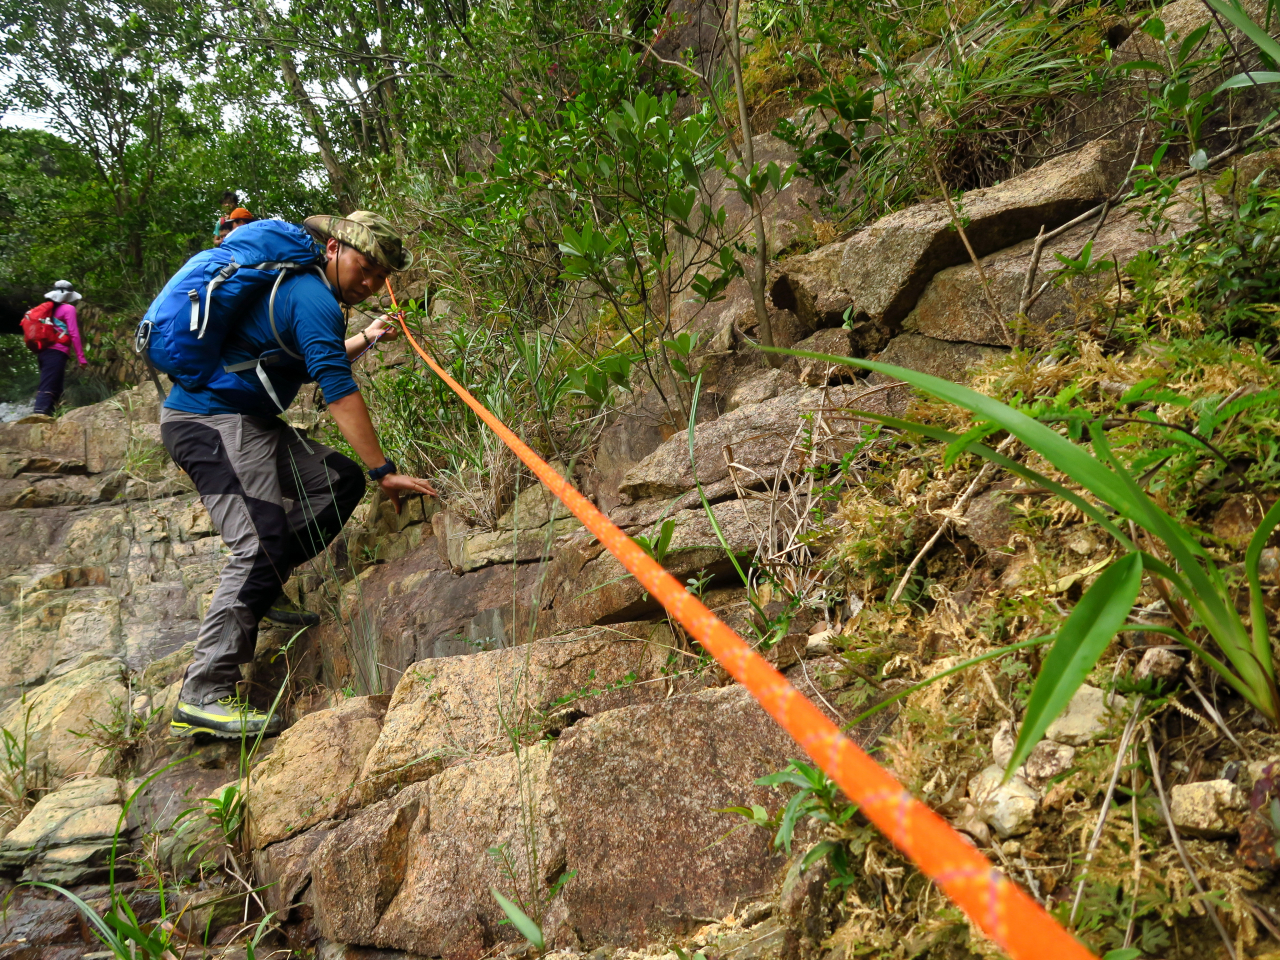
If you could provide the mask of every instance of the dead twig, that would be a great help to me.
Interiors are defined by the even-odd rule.
[[[1026,313],[1030,306],[1029,301],[1031,291],[1038,269],[1045,241],[1045,228],[1042,224],[1033,248],[1032,257],[1020,296],[1016,321],[1018,325],[1014,344],[1015,348],[1021,348],[1024,342],[1027,319]]]
[[[1218,710],[1208,700],[1188,672],[1185,677],[1185,681],[1219,729],[1228,739],[1248,759],[1249,753],[1231,732]]]
[[[1131,800],[1130,813],[1133,837],[1132,846],[1133,868],[1133,891],[1132,900],[1135,905],[1141,885],[1142,842],[1138,809],[1138,771],[1136,766],[1137,748],[1134,744],[1135,767],[1131,774]],[[1128,922],[1123,947],[1131,946],[1136,926],[1137,912],[1133,910]]]
[[[910,563],[891,596],[890,603],[897,603],[916,568],[925,558],[940,539],[952,521],[959,517],[971,498],[979,488],[983,486],[995,469],[995,464],[988,462],[983,466],[978,475],[950,509],[939,527]],[[1005,453],[1015,440],[1014,436],[1008,436],[997,449],[997,453]]]
[[[1176,850],[1196,890],[1221,938],[1229,960],[1238,960],[1232,941],[1221,920],[1213,903],[1207,895],[1192,865],[1173,822],[1160,773],[1160,762],[1148,729],[1146,745],[1151,766],[1153,779],[1161,805],[1162,813]]]
[[[930,152],[930,162],[939,187],[947,204],[953,224],[963,243],[979,276],[988,308],[999,324],[1006,344],[1013,345],[1013,340],[1007,325],[995,303],[986,274],[981,262],[969,240],[958,212],[939,170],[935,156]]]
[[[1108,788],[1102,802],[1102,806],[1096,826],[1087,849],[1070,916],[1069,925],[1074,926],[1081,905],[1085,883],[1091,862],[1099,845],[1105,824],[1109,814],[1113,797],[1135,729],[1141,714],[1144,698],[1140,696],[1135,701],[1132,713],[1122,735]]]
[[[1255,917],[1276,940],[1280,942],[1280,929],[1278,929],[1274,918],[1268,915],[1267,910],[1263,907],[1247,897],[1241,895],[1241,899],[1244,904]]]

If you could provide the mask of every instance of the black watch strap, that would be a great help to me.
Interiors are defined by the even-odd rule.
[[[397,472],[397,468],[394,462],[388,459],[382,466],[368,470],[367,473],[371,481],[379,481],[387,475]]]

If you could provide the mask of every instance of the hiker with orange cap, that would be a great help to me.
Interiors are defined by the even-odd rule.
[[[247,208],[237,207],[226,216],[219,219],[214,242],[218,247],[237,227],[252,223],[256,220]]]
[[[229,738],[279,733],[281,718],[256,709],[236,694],[241,665],[252,660],[260,618],[302,627],[317,622],[319,616],[293,603],[281,592],[293,569],[319,554],[338,534],[373,480],[399,511],[401,495],[437,495],[429,482],[402,474],[384,454],[352,371],[352,361],[380,339],[392,339],[396,329],[383,317],[349,338],[340,304],[355,305],[379,293],[389,274],[407,267],[410,258],[393,226],[376,213],[357,211],[345,216],[313,216],[300,227],[272,219],[238,226],[223,251],[198,254],[169,282],[144,319],[148,356],[176,381],[161,411],[161,438],[175,462],[190,476],[230,554],[197,636],[195,651],[171,720],[171,734],[184,737],[205,734]],[[279,418],[307,382],[318,383],[336,425],[363,465],[297,432]],[[182,379],[182,364],[218,336],[214,357],[218,368],[211,377]],[[237,293],[240,274],[266,277],[262,293]],[[209,309],[222,294],[247,298],[229,303],[222,315]]]

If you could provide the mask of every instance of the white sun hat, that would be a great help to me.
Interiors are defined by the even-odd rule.
[[[62,280],[58,280],[55,284],[55,289],[46,293],[45,298],[61,304],[74,303],[82,299],[82,295],[75,291],[73,285],[70,281]]]

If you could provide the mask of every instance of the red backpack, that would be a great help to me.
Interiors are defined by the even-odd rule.
[[[28,311],[21,320],[21,326],[26,346],[31,350],[36,352],[56,344],[64,345],[69,344],[71,339],[63,322],[53,316],[58,304],[48,299]]]

